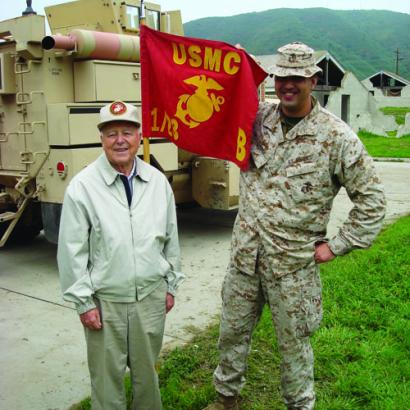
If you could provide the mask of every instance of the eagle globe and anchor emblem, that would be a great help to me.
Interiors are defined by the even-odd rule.
[[[192,128],[199,126],[200,124],[209,120],[215,112],[220,112],[220,106],[225,103],[225,98],[222,96],[216,96],[215,93],[209,93],[208,90],[214,90],[219,91],[225,89],[216,81],[203,75],[197,75],[184,80],[185,84],[193,85],[197,88],[193,94],[184,94],[179,97],[175,117],[181,120],[182,123]]]

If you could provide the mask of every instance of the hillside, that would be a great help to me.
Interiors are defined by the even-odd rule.
[[[227,17],[212,17],[200,19],[189,22],[184,25],[185,35],[190,36],[225,41],[232,44],[239,43],[252,53],[258,55],[275,53],[278,47],[292,41],[303,41],[317,50],[326,50],[336,57],[345,68],[352,71],[361,79],[366,77],[382,69],[395,72],[395,51],[399,47],[401,57],[399,74],[406,78],[410,79],[410,15],[390,11],[368,10],[344,11],[321,8],[299,9],[290,9],[282,8]]]

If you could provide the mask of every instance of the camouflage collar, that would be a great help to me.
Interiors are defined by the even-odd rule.
[[[314,117],[318,114],[320,109],[320,105],[318,101],[312,96],[313,107],[309,114],[302,119],[283,136],[287,140],[291,140],[295,139],[298,135],[310,136],[314,136],[317,131],[317,125],[313,122],[309,120]],[[277,114],[279,117],[280,121],[282,117],[280,109],[280,103],[276,109]]]

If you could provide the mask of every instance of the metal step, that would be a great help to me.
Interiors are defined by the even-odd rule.
[[[5,212],[0,214],[0,223],[12,220],[16,218],[17,214],[18,213],[12,212]]]
[[[8,193],[2,192],[0,194],[0,201],[2,200],[9,199],[10,197],[10,195]]]

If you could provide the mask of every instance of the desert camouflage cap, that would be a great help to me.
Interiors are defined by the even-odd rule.
[[[322,71],[322,69],[316,65],[314,55],[314,50],[303,43],[299,42],[294,42],[283,46],[278,49],[276,64],[271,69],[272,73],[276,76],[284,77],[289,76],[295,76],[310,77]]]
[[[100,113],[100,121],[97,126],[101,130],[104,125],[111,122],[118,121],[125,121],[133,123],[140,127],[141,122],[137,108],[131,104],[126,103],[121,101],[115,101],[101,108]]]

